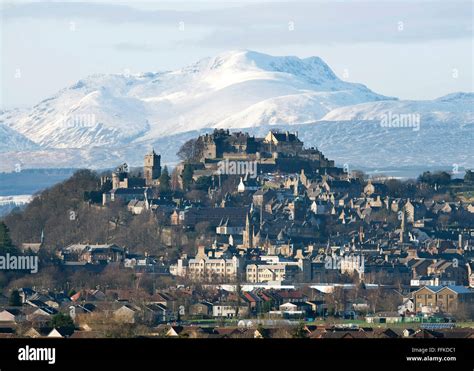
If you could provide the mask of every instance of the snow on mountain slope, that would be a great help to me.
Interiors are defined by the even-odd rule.
[[[127,78],[119,75],[102,76],[98,75],[89,77],[68,88],[62,90],[54,96],[44,100],[35,106],[28,112],[12,115],[8,111],[0,116],[0,123],[4,123],[40,145],[45,147],[68,148],[79,148],[92,145],[96,146],[108,144],[117,144],[131,140],[148,129],[148,125],[143,104],[140,100],[122,95],[129,89]],[[141,83],[139,79],[133,83]]]
[[[3,124],[0,124],[0,152],[5,152],[19,150],[31,150],[40,147],[34,143],[21,134]]]
[[[125,162],[135,166],[141,165],[144,153],[152,147],[163,155],[163,163],[177,161],[175,153],[184,141],[212,128],[244,129],[252,133],[262,135],[270,128],[296,129],[307,146],[317,146],[330,158],[341,164],[362,167],[416,167],[456,165],[473,168],[474,164],[472,145],[474,133],[474,93],[455,93],[430,101],[399,100],[376,94],[362,84],[350,83],[340,80],[320,58],[275,57],[251,51],[232,51],[208,58],[176,71],[130,75],[92,75],[44,100],[29,110],[13,110],[0,112],[0,171],[12,171],[16,163],[22,162],[24,168],[49,167],[78,167],[107,168]],[[416,131],[411,128],[381,127],[381,117],[387,114],[420,114],[420,128]],[[440,151],[440,138],[444,145]]]
[[[221,54],[213,58],[207,58],[177,71],[136,75],[94,75],[86,78],[34,106],[30,111],[18,114],[0,115],[0,123],[4,123],[45,148],[81,148],[113,144],[125,144],[134,141],[141,142],[176,133],[212,127],[250,126],[263,125],[269,122],[283,122],[290,117],[290,123],[309,122],[322,118],[330,110],[344,105],[390,99],[373,92],[363,85],[345,82],[336,77],[330,68],[319,58],[276,57],[251,51],[234,51]],[[245,123],[240,121],[245,116]]]
[[[337,108],[326,114],[322,119],[330,121],[371,120],[376,120],[380,121],[385,115],[392,114],[420,114],[420,123],[436,120],[436,121],[450,123],[454,121],[464,123],[474,123],[474,93],[454,93],[434,100],[426,101],[414,101],[406,100],[394,101],[372,102]]]
[[[390,175],[390,170],[410,169],[411,176],[415,176],[426,170],[443,169],[451,171],[456,164],[460,171],[465,168],[474,169],[474,159],[472,147],[474,125],[455,122],[448,124],[437,121],[426,121],[417,132],[410,128],[381,128],[379,121],[320,121],[312,123],[293,125],[290,129],[296,131],[307,147],[315,146],[340,166],[347,164],[350,169],[371,169],[378,173],[382,172]],[[121,147],[97,147],[78,149],[40,149],[21,153],[21,160],[25,167],[39,168],[46,167],[71,167],[110,168],[125,162],[132,166],[142,166],[144,154],[152,148],[162,155],[162,162],[168,164],[178,163],[177,150],[185,141],[213,129],[205,129],[201,131],[185,132],[140,143],[134,143]],[[0,171],[10,171],[15,167],[17,153],[0,153]],[[245,129],[252,135],[263,136],[271,129],[288,130],[288,125],[275,124],[259,126]]]
[[[349,91],[337,91],[335,92],[315,92],[282,96],[268,99],[257,103],[242,111],[219,122],[215,127],[224,128],[243,128],[259,126],[267,124],[285,124],[290,125],[295,124],[310,123],[315,121],[315,117],[323,117],[328,112],[341,105],[351,105],[353,101],[353,94]]]

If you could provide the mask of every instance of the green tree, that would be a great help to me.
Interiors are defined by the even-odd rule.
[[[195,189],[203,191],[207,191],[208,189],[212,184],[212,178],[209,176],[202,176],[196,180],[194,187]]]
[[[73,319],[68,315],[62,313],[58,313],[52,317],[50,322],[50,326],[54,328],[60,328],[66,331],[67,332],[71,333],[73,332],[75,327]]]
[[[0,254],[2,254],[14,252],[14,248],[10,237],[10,233],[9,229],[5,223],[4,222],[0,222]]]
[[[170,191],[171,189],[171,185],[170,181],[171,179],[166,165],[163,170],[159,179],[160,183],[159,188],[160,192],[165,193]]]
[[[474,171],[470,170],[466,170],[465,176],[464,177],[464,181],[467,182],[474,182]]]
[[[182,179],[183,187],[184,190],[188,190],[190,187],[192,183],[193,179],[193,170],[192,165],[188,164],[184,164],[184,168],[183,171],[181,175]]]
[[[22,304],[20,295],[18,290],[13,290],[10,295],[9,300],[9,305],[14,307],[21,306]]]
[[[12,241],[9,234],[9,230],[5,223],[4,222],[0,222],[0,247],[4,247],[3,248],[7,247],[11,247],[12,243]]]
[[[308,334],[306,330],[304,322],[300,322],[293,332],[293,338],[306,338]]]

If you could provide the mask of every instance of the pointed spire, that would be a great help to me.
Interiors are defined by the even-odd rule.
[[[282,241],[284,240],[285,236],[283,229],[281,229],[277,237],[277,240]]]

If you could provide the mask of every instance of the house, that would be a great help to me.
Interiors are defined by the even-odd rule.
[[[416,287],[429,286],[443,286],[456,285],[456,281],[455,280],[451,280],[443,279],[438,276],[430,275],[432,276],[422,276],[418,278],[410,280],[410,286]]]
[[[59,256],[65,264],[72,262],[81,262],[91,264],[107,264],[113,262],[122,262],[125,257],[125,249],[115,244],[72,244],[59,251]]]
[[[33,327],[30,328],[30,329],[24,332],[23,336],[30,338],[37,338],[41,337],[41,335],[39,331]]]
[[[306,302],[308,299],[307,295],[302,292],[303,291],[297,290],[281,290],[277,292],[277,294],[280,298],[281,301],[286,301],[291,303]]]
[[[52,316],[58,313],[59,312],[55,309],[50,307],[44,306],[46,307],[42,307],[38,308],[28,315],[26,317],[28,321],[41,322],[49,322]]]
[[[246,268],[246,278],[247,282],[254,283],[273,282],[278,281],[282,281],[290,279],[296,275],[300,270],[297,266],[293,265],[281,264],[248,264]]]
[[[312,305],[306,302],[298,302],[294,303],[290,302],[282,303],[279,307],[279,312],[284,316],[303,316],[307,314],[307,313],[311,311],[311,306]],[[278,313],[276,312],[270,312],[276,314]]]
[[[244,291],[241,295],[243,301],[247,303],[250,310],[254,312],[258,310],[260,306],[263,301],[257,294],[252,292]]]
[[[231,279],[235,278],[242,268],[242,258],[236,255],[218,258],[212,257],[207,255],[203,246],[200,246],[195,257],[187,260],[183,259],[178,259],[177,263],[170,266],[170,272],[172,275],[187,276],[193,279]]]
[[[413,292],[413,298],[415,302],[415,309],[417,313],[421,312],[431,314],[431,313],[440,312],[452,313],[457,310],[460,303],[468,303],[474,305],[474,291],[462,286],[425,286]]]
[[[18,309],[14,308],[8,308],[1,311],[0,312],[0,324],[7,323],[16,323],[21,322],[24,318],[25,317],[22,311]]]
[[[256,207],[261,207],[276,197],[277,195],[275,191],[270,189],[260,189],[255,192],[252,197],[253,203]]]
[[[231,318],[239,316],[248,314],[248,307],[240,305],[240,306],[236,303],[217,303],[213,304],[212,311],[212,317],[218,317]]]
[[[128,323],[136,323],[137,320],[140,313],[138,308],[129,304],[125,304],[113,312],[114,318],[121,322]]]
[[[381,183],[377,183],[373,182],[369,179],[369,180],[363,191],[365,195],[370,196],[371,196],[375,194],[385,195],[387,191],[387,187],[385,184]]]
[[[403,298],[402,303],[403,304],[399,305],[397,310],[400,315],[404,315],[408,313],[414,313],[415,311],[415,303],[413,299],[411,298]]]
[[[71,335],[70,331],[67,331],[63,329],[59,328],[54,328],[48,333],[47,337],[50,338],[61,338],[68,337]]]
[[[87,300],[92,301],[102,301],[106,299],[106,296],[104,292],[100,290],[94,289],[90,290],[89,289],[86,293],[86,296]]]
[[[213,312],[213,304],[205,301],[201,301],[203,302],[196,303],[190,306],[189,309],[189,315],[194,316],[210,316]]]
[[[239,220],[232,219],[226,218],[226,220],[222,219],[218,226],[216,228],[216,233],[222,235],[242,235],[245,228],[245,223]]]
[[[36,291],[30,288],[26,287],[22,288],[21,288],[18,290],[22,303],[26,303],[27,300],[35,294],[36,294]]]
[[[373,336],[379,338],[400,338],[400,334],[392,329],[390,328],[383,328],[381,329],[374,329],[374,333]]]
[[[138,187],[134,188],[123,188],[113,189],[107,193],[103,193],[103,199],[102,203],[105,205],[111,202],[120,201],[129,203],[128,202],[132,200],[138,200],[142,201],[148,198],[151,198],[151,192],[150,188],[146,187]]]
[[[177,337],[183,332],[184,328],[183,326],[170,326],[168,331],[166,332],[165,336],[168,337]]]
[[[210,227],[219,227],[228,220],[229,222],[229,226],[237,227],[241,226],[243,228],[245,225],[245,220],[249,211],[249,207],[193,207],[180,211],[175,211],[171,216],[171,224],[182,225],[189,227],[192,227],[202,222],[208,223]]]
[[[319,316],[324,315],[324,314],[327,310],[327,305],[324,300],[311,300],[306,302],[310,307],[311,312],[314,314]]]
[[[128,202],[127,208],[132,214],[137,215],[141,214],[144,210],[149,210],[150,206],[147,200],[132,200]]]
[[[157,303],[147,304],[144,309],[144,320],[147,322],[152,324],[166,322],[172,320],[173,316],[173,312],[169,310],[165,305]]]
[[[32,253],[37,254],[42,246],[44,244],[40,242],[41,243],[22,243],[20,247],[20,250],[25,253],[31,252]]]
[[[298,306],[295,304],[288,302],[287,303],[281,304],[279,307],[280,311],[285,312],[291,312],[293,313],[298,312]]]

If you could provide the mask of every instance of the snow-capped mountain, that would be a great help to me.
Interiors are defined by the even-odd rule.
[[[14,151],[19,150],[19,151],[36,149],[40,147],[35,143],[30,140],[23,135],[17,132],[4,124],[0,124],[0,152]]]
[[[380,121],[385,115],[392,114],[402,115],[407,114],[420,114],[420,124],[433,121],[449,123],[459,123],[470,124],[474,123],[474,93],[454,93],[434,100],[420,101],[410,101],[412,100],[396,101],[368,102],[351,106],[341,107],[333,110],[325,115],[322,120],[342,121],[361,120],[376,120]]]
[[[29,111],[17,114],[0,116],[0,121],[42,146],[53,148],[80,148],[153,139],[163,135],[211,127],[237,127],[256,126],[271,123],[296,123],[313,122],[335,108],[352,104],[388,99],[371,91],[363,85],[345,82],[336,77],[330,68],[319,58],[276,57],[249,51],[233,51],[202,60],[197,63],[177,71],[136,75],[96,75],[88,77],[42,101]]]
[[[151,147],[165,154],[166,161],[174,161],[180,143],[201,131],[207,131],[217,127],[233,129],[250,128],[257,129],[272,126],[308,128],[300,130],[307,145],[316,145],[333,153],[333,158],[339,163],[350,162],[359,165],[383,166],[393,162],[408,163],[419,166],[430,163],[429,151],[433,152],[433,158],[450,165],[455,158],[464,166],[474,166],[473,159],[463,141],[473,141],[473,93],[456,93],[430,101],[406,101],[377,94],[362,84],[351,83],[339,79],[325,62],[318,58],[277,57],[251,51],[232,51],[208,58],[176,71],[143,73],[134,75],[121,74],[95,75],[87,77],[49,97],[28,110],[15,110],[0,112],[0,170],[11,170],[15,163],[22,163],[23,167],[111,167],[126,160],[132,165],[141,165],[143,153]],[[406,128],[383,128],[380,124],[380,116],[387,114],[421,114],[421,131],[415,135]],[[434,141],[445,129],[459,139],[456,146],[443,149],[444,157],[435,156],[441,152]],[[328,149],[328,143],[344,152]],[[372,146],[380,152],[367,151],[367,146]],[[403,139],[403,145],[395,143]]]

